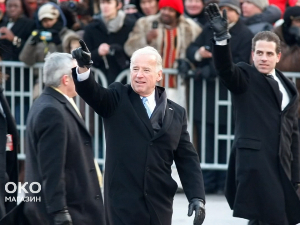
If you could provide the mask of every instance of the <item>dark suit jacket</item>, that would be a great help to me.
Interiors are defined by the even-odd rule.
[[[300,222],[300,202],[293,187],[293,183],[300,182],[300,174],[299,139],[297,119],[298,95],[295,85],[280,72],[276,69],[276,74],[282,81],[290,93],[290,101],[286,108],[282,111],[278,96],[278,91],[269,78],[259,72],[255,67],[245,63],[240,63],[236,65],[232,63],[228,44],[224,46],[215,45],[213,53],[216,67],[224,84],[232,92],[232,101],[235,114],[235,137],[230,158],[226,188],[226,195],[229,205],[234,211],[234,216],[249,219],[258,219],[269,224],[273,224],[280,225],[284,224],[285,212],[290,224],[295,224]]]
[[[42,189],[41,193],[34,194],[29,192],[27,196],[36,196],[41,197],[41,202],[26,202],[24,208],[24,212],[31,224],[52,224],[50,214],[67,206],[72,218],[74,225],[100,225],[104,224],[103,202],[99,184],[95,168],[93,156],[92,139],[85,127],[84,123],[68,100],[61,94],[50,87],[47,87],[39,98],[34,103],[29,113],[27,121],[26,151],[25,172],[25,181],[29,183],[34,182],[38,182],[42,185]]]
[[[106,218],[107,224],[112,225],[130,224],[157,225],[166,225],[171,224],[173,198],[178,186],[171,176],[171,168],[173,161],[175,161],[188,201],[195,197],[205,199],[202,176],[198,156],[191,142],[187,129],[187,122],[186,111],[182,107],[167,99],[162,127],[155,135],[152,126],[139,95],[128,85],[123,85],[118,82],[111,84],[107,90],[95,82],[93,76],[82,82],[77,82],[77,75],[74,68],[73,75],[77,92],[103,119],[106,135],[106,155],[104,192]],[[156,87],[163,92],[163,88]]]
[[[14,201],[10,202],[9,201],[5,202],[5,197],[17,197],[17,191],[14,193],[5,193],[5,184],[8,182],[12,182],[18,185],[18,163],[17,156],[19,148],[18,133],[15,122],[5,97],[4,97],[2,88],[0,85],[0,102],[4,111],[5,115],[0,112],[0,144],[1,142],[0,149],[0,184],[0,219],[13,208],[17,204]],[[11,134],[13,138],[13,151],[6,151],[6,134]],[[12,187],[10,185],[10,190]]]

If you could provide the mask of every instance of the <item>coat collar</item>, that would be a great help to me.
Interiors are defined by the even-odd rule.
[[[86,128],[84,121],[78,114],[74,108],[71,104],[66,98],[66,97],[62,95],[62,94],[50,87],[46,87],[43,93],[46,95],[50,95],[56,99],[62,104],[66,107],[67,111],[71,112],[70,113],[74,118],[84,129],[85,130],[89,133]]]
[[[173,119],[174,109],[171,102],[167,101],[164,118],[161,130],[155,135],[152,126],[151,121],[148,117],[147,113],[140,97],[132,88],[133,87],[129,86],[130,91],[129,92],[129,98],[138,116],[144,124],[150,135],[151,135],[152,139],[156,139],[161,136],[166,132],[170,125]],[[165,92],[165,89],[157,86],[155,91],[164,92]]]

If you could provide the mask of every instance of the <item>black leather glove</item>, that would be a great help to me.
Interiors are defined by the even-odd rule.
[[[227,12],[224,8],[223,13],[223,17],[221,16],[219,8],[217,4],[215,3],[211,3],[206,7],[205,11],[205,15],[206,15],[212,29],[213,29],[214,33],[214,40],[216,41],[220,41],[228,39],[232,38],[228,31]]]
[[[81,47],[78,48],[72,51],[72,55],[74,59],[76,59],[79,66],[79,67],[83,67],[90,68],[92,66],[93,62],[91,59],[91,54],[84,41],[83,40],[79,40]]]
[[[183,79],[187,78],[195,76],[194,75],[194,74],[191,70],[192,67],[190,62],[186,59],[178,59],[176,60],[178,65],[177,64],[178,75],[180,75]]]
[[[201,200],[197,198],[192,198],[190,202],[188,208],[188,216],[190,217],[193,213],[194,210],[195,212],[195,216],[193,224],[196,225],[201,225],[203,222],[205,218],[205,206],[202,200]]]
[[[54,224],[57,225],[71,225],[73,224],[72,221],[71,217],[67,209],[65,209],[58,211],[53,214]]]
[[[39,42],[41,41],[40,36],[40,31],[34,30],[31,35],[32,35],[32,38],[30,42],[30,45],[35,45]]]

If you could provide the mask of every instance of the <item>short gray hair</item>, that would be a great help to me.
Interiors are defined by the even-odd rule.
[[[45,58],[45,62],[43,68],[43,81],[45,85],[45,86],[49,86],[58,87],[61,83],[61,79],[63,75],[66,75],[71,76],[72,72],[71,72],[73,65],[73,59],[71,54],[67,53],[62,53],[54,52]]]
[[[145,54],[149,55],[153,55],[155,56],[157,65],[156,66],[157,72],[161,70],[162,70],[162,58],[161,56],[156,49],[150,46],[146,46],[146,47],[141,48],[137,50],[132,54],[130,62],[130,69],[131,71],[133,66],[132,64],[136,58],[137,56],[141,55],[145,55]]]

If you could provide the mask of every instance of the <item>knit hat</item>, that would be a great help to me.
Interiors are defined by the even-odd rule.
[[[184,8],[183,1],[181,0],[160,0],[159,3],[159,9],[166,7],[168,7],[172,8],[181,14],[183,14],[184,10]]]
[[[262,10],[264,10],[268,5],[269,7],[269,3],[268,0],[247,0],[247,2],[249,2],[255,5]]]
[[[298,18],[300,18],[300,6],[296,6],[292,7],[288,7],[285,11],[284,16],[283,14],[284,24],[285,26],[290,27],[293,19]]]
[[[43,5],[42,5],[38,11],[38,17],[39,21],[43,20],[45,18],[52,19],[56,19],[58,18],[60,14],[59,15],[59,10],[52,4],[47,3]]]
[[[239,14],[241,14],[240,3],[240,1],[238,0],[220,0],[219,3],[219,7],[221,7],[226,6],[231,8],[237,12]]]

